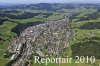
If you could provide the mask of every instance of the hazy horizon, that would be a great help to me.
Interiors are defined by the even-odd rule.
[[[100,3],[100,0],[76,0],[78,1],[74,0],[69,0],[71,1],[65,0],[15,0],[17,1],[11,0],[0,0],[0,3],[13,4],[29,4],[42,3]]]

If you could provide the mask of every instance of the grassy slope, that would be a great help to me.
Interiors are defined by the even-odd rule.
[[[15,26],[17,25],[14,23],[12,23],[7,21],[5,22],[1,25],[0,26],[0,34],[3,35],[3,39],[4,40],[0,41],[0,66],[4,66],[8,61],[8,59],[3,57],[4,53],[7,51],[8,44],[9,46],[10,38],[15,35],[17,35],[15,33],[11,32],[11,29]]]
[[[74,42],[76,42],[80,41],[85,38],[87,37],[88,38],[94,37],[92,36],[87,34],[90,34],[92,31],[94,33],[96,37],[100,37],[100,29],[94,29],[90,30],[82,29],[84,30],[80,29],[80,26],[84,25],[84,24],[92,22],[97,23],[95,22],[100,22],[100,18],[97,18],[97,19],[86,21],[76,21],[79,19],[73,19],[72,25],[72,29],[73,27],[76,31],[76,40],[73,42],[71,42],[71,44],[74,44]],[[96,62],[94,64],[90,64],[90,65],[94,66],[98,66],[98,63],[100,63],[100,59],[96,59]],[[85,66],[89,66],[89,64],[78,64],[77,66],[83,66],[81,65]],[[95,40],[99,42],[100,42],[100,40]],[[73,66],[75,66],[74,64]],[[70,65],[69,64],[69,66],[70,66]]]

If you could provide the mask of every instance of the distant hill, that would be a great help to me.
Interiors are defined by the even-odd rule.
[[[59,3],[52,3],[54,4],[46,3],[40,3],[38,4],[30,4],[28,5],[24,4],[16,5],[10,6],[12,5],[8,6],[4,6],[0,7],[1,8],[14,9],[27,9],[40,10],[54,10],[65,9],[69,9],[80,8],[81,6],[87,8],[96,8],[100,9],[100,5],[98,4],[78,4],[64,3],[65,4]]]

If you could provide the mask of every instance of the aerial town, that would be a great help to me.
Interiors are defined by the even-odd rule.
[[[9,52],[13,54],[11,55],[10,59],[10,63],[9,61],[8,66],[24,66],[28,64],[29,64],[29,62],[31,59],[32,55],[34,55],[34,53],[40,56],[40,57],[44,57],[48,56],[50,57],[55,54],[57,56],[61,55],[63,53],[65,55],[66,55],[66,51],[68,46],[69,46],[69,40],[73,40],[74,36],[74,30],[73,30],[70,28],[68,18],[65,17],[64,19],[56,21],[49,21],[45,23],[33,26],[28,28],[21,33],[20,36],[16,37],[12,39],[11,44],[8,48]]]
[[[77,0],[75,0],[75,3],[67,3],[67,1],[63,3],[60,3],[64,0],[61,0],[58,4],[58,1],[60,1],[60,0],[53,0],[54,1],[56,1],[57,3],[53,2],[51,3],[52,0],[42,0],[38,0],[37,3],[34,3],[35,0],[7,0],[0,0],[0,66],[100,66],[100,2],[95,3],[96,0],[87,0],[86,1],[86,3],[80,2],[81,0],[79,2],[81,3],[76,3],[79,1]],[[62,58],[64,63],[63,64],[61,59],[61,64],[58,59],[57,61],[56,58]],[[66,57],[65,61],[67,61],[66,59],[71,59],[67,62],[64,62],[64,57],[65,59]],[[50,59],[50,62],[46,62],[46,59]],[[44,1],[45,2],[40,2],[40,1]],[[78,63],[77,60],[77,59],[79,59]],[[5,2],[7,3],[3,3],[3,1]],[[88,1],[90,2],[87,3],[87,1]],[[45,1],[50,1],[48,2]],[[11,3],[8,2],[13,2]],[[18,3],[15,2],[20,2]],[[53,61],[55,61],[56,59],[56,62]],[[68,0],[70,1],[72,0]]]

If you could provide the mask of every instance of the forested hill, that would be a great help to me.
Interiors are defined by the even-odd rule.
[[[20,4],[16,5],[3,5],[5,6],[4,8],[2,4],[1,6],[0,4],[0,10],[1,8],[14,9],[29,9],[42,10],[53,10],[66,9],[73,9],[82,7],[89,8],[95,8],[100,9],[100,5],[98,4],[79,4],[65,3],[64,4],[58,3],[52,3],[54,4],[46,3],[40,3],[36,4],[32,4],[26,5],[27,4],[22,4],[18,5]]]

